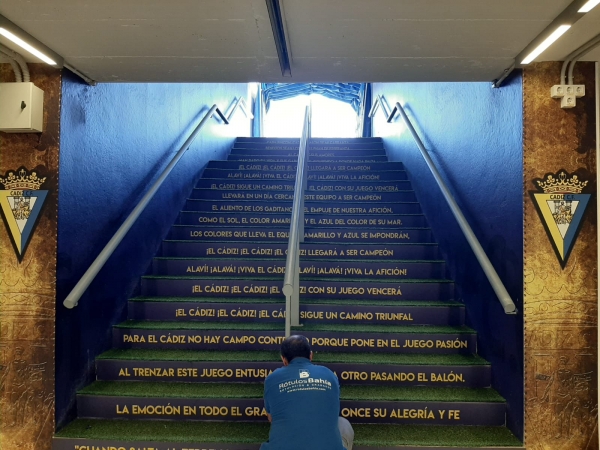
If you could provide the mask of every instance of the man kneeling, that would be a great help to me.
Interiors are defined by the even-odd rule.
[[[339,416],[340,408],[340,393],[338,379],[332,371],[325,367],[312,364],[312,353],[308,339],[300,334],[284,339],[281,348],[281,357],[284,367],[277,369],[266,378],[264,386],[264,397],[265,407],[271,426],[268,441],[262,444],[261,450],[344,450],[351,450],[354,436],[354,431],[347,420]]]

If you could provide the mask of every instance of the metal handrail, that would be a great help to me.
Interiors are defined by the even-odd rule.
[[[215,103],[208,111],[159,177],[150,188],[93,262],[63,302],[64,306],[70,309],[74,308],[85,291],[89,286],[103,266],[146,207],[166,178],[188,149],[200,131],[208,120],[216,113],[225,124],[229,124],[229,120],[241,102],[239,99],[232,111],[227,119]]]
[[[399,112],[411,133],[419,149],[451,209],[451,210],[476,257],[480,264],[499,300],[503,307],[506,314],[517,314],[517,309],[514,303],[482,247],[444,181],[441,176],[429,154],[418,135],[400,103],[396,102],[393,111],[386,117],[389,124],[393,119],[396,113]],[[386,104],[383,97],[379,95],[368,116],[372,118],[380,102],[382,109],[385,109]]]
[[[307,141],[310,135],[310,129],[311,125],[310,116],[310,106],[306,106],[303,132],[300,142],[293,201],[286,265],[283,288],[283,292],[286,297],[285,328],[285,336],[288,337],[291,333],[291,326],[299,326],[299,261],[300,249],[299,244],[304,241],[304,193],[307,181],[307,170],[306,166],[307,162],[306,153]]]

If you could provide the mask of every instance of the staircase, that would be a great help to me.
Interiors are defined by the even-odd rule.
[[[267,439],[269,426],[263,407],[263,379],[281,365],[278,352],[284,333],[285,297],[281,294],[299,140],[238,138],[227,161],[210,162],[141,284],[142,295],[129,301],[129,320],[114,327],[114,348],[97,358],[97,381],[80,391],[77,397],[78,419],[59,431],[53,441],[53,450],[207,449],[254,450]],[[325,365],[338,374],[341,385],[341,413],[355,427],[355,449],[520,448],[522,444],[505,427],[506,401],[491,386],[491,365],[477,355],[477,332],[466,326],[464,305],[454,300],[454,283],[446,277],[445,265],[401,163],[388,161],[380,138],[356,139],[310,139],[309,144],[309,178],[305,201],[305,242],[301,247],[301,327],[293,331],[308,336],[315,353],[313,362]]]

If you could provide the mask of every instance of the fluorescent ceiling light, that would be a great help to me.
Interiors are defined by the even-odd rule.
[[[561,25],[522,61],[521,64],[529,64],[567,31],[572,25]],[[600,2],[600,0],[597,1]]]
[[[596,6],[600,3],[600,0],[589,0],[588,2],[581,7],[578,11],[578,12],[582,13],[586,13],[590,11]]]
[[[40,59],[48,64],[53,65],[57,65],[57,63],[53,60],[30,45],[9,31],[4,28],[0,27],[0,35],[4,36],[13,42],[29,52]]]

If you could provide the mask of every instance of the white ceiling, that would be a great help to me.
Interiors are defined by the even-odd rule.
[[[282,78],[265,1],[266,0],[1,0],[0,13],[65,58],[66,62],[98,82],[195,82],[414,81],[490,81],[498,77],[513,60],[572,0],[282,0],[291,57],[292,77]],[[541,55],[538,60],[560,60],[576,48],[600,32],[600,6],[582,19],[554,46]],[[600,50],[596,50],[585,59],[600,60]]]

